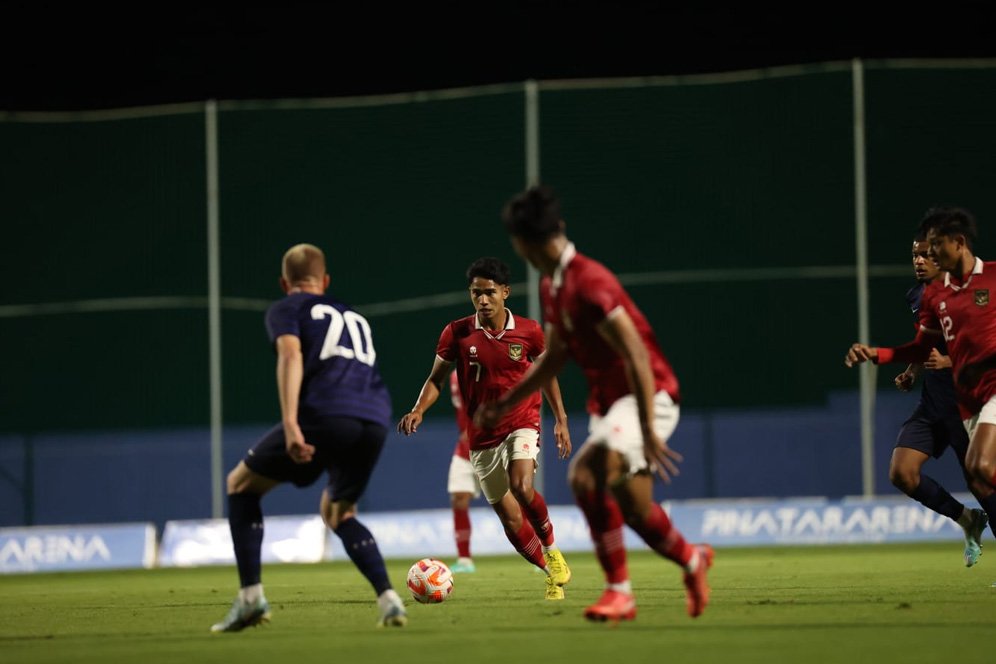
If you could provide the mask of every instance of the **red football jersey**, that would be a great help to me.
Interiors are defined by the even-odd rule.
[[[922,329],[942,332],[952,362],[956,387],[963,407],[974,415],[996,392],[996,300],[996,262],[984,262],[977,258],[972,273],[961,284],[948,273],[943,280],[935,280],[925,289],[920,312],[920,321]]]
[[[545,350],[545,339],[539,324],[533,320],[513,315],[507,310],[506,327],[495,335],[481,327],[476,314],[450,323],[442,332],[437,348],[437,357],[455,364],[460,388],[469,422],[468,429],[471,449],[484,449],[496,446],[512,431],[522,428],[531,428],[539,431],[541,396],[539,392],[521,401],[505,415],[495,429],[483,430],[473,426],[472,419],[480,404],[496,400],[517,383],[532,364],[533,359]]]
[[[468,427],[470,420],[466,412],[460,392],[458,377],[456,371],[450,373],[450,385],[451,401],[456,413],[456,418],[459,434],[457,442],[452,455],[469,460],[469,449]]]
[[[677,378],[659,347],[650,325],[623,288],[613,273],[600,263],[577,252],[572,243],[568,245],[561,257],[561,263],[552,278],[544,275],[540,288],[546,322],[554,325],[569,349],[569,353],[585,374],[589,386],[588,413],[604,415],[615,401],[631,392],[622,358],[597,331],[596,326],[618,310],[625,311],[632,320],[649,353],[657,391],[666,390],[676,404],[679,400],[679,388]]]

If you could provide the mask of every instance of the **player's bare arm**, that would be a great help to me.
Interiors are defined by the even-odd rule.
[[[653,401],[655,393],[655,383],[650,364],[649,354],[632,320],[627,312],[620,308],[598,325],[598,332],[623,360],[630,387],[637,401],[638,411],[644,443],[644,453],[651,466],[665,483],[670,483],[670,477],[680,474],[676,464],[683,459],[682,455],[668,446],[667,442],[659,437],[654,429],[653,414]]]
[[[475,413],[474,421],[477,426],[487,429],[495,427],[504,415],[513,405],[547,385],[562,369],[568,357],[567,348],[551,326],[546,325],[546,351],[540,355],[519,383],[494,402],[480,405]]]
[[[566,411],[563,402],[558,379],[554,377],[541,388],[555,418],[554,433],[559,459],[566,459],[572,451],[572,445],[570,437]]]
[[[399,433],[410,435],[416,432],[418,427],[421,423],[425,412],[436,402],[444,387],[452,367],[452,363],[444,360],[436,356],[429,376],[425,381],[415,404],[410,411],[403,416],[399,422],[397,429]]]
[[[878,348],[859,343],[854,343],[849,349],[845,357],[845,366],[850,367],[868,361],[874,361],[878,355]]]
[[[852,344],[844,360],[845,366],[850,367],[868,361],[883,364],[893,362],[907,362],[921,364],[927,362],[932,350],[942,339],[941,331],[921,326],[916,336],[912,341],[900,346],[892,347],[874,347],[859,343]]]
[[[930,353],[928,359],[924,362],[922,366],[927,369],[933,370],[948,369],[953,367],[952,362],[949,356],[942,354],[937,348],[933,348]]]
[[[288,334],[277,338],[276,342],[277,362],[276,377],[287,451],[292,460],[297,463],[306,463],[311,461],[316,448],[306,442],[299,425],[297,416],[301,385],[303,377],[303,360],[300,339],[296,336]]]
[[[907,392],[911,390],[923,368],[922,364],[909,364],[905,370],[894,378],[894,383],[899,391]]]

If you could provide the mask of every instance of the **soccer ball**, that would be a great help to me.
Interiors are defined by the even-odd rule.
[[[429,558],[423,558],[412,565],[408,572],[407,579],[407,586],[413,597],[417,602],[425,604],[441,603],[449,597],[453,589],[453,578],[452,573],[448,566],[440,560]]]

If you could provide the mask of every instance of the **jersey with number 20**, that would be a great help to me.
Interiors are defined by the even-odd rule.
[[[265,323],[271,344],[282,335],[292,335],[300,338],[304,371],[299,400],[299,417],[302,423],[319,423],[327,417],[348,417],[361,419],[389,426],[391,421],[391,399],[376,364],[376,355],[370,326],[366,319],[347,305],[329,296],[304,293],[293,293],[272,304],[266,312]]]

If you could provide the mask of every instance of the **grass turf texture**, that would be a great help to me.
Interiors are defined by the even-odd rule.
[[[618,625],[587,623],[580,614],[601,592],[602,577],[591,552],[567,555],[575,575],[563,602],[543,601],[543,578],[517,557],[478,557],[476,574],[458,575],[453,597],[441,605],[422,606],[408,599],[402,580],[412,560],[389,561],[389,571],[409,609],[408,628],[376,629],[377,612],[372,592],[350,563],[264,566],[264,584],[273,609],[273,623],[234,634],[209,634],[209,626],[223,617],[236,591],[234,567],[0,576],[0,661],[133,663],[160,662],[351,662],[355,663],[442,662],[644,662],[849,662],[992,662],[989,644],[996,622],[996,559],[964,569],[958,542],[936,544],[745,549],[720,549],[711,575],[712,603],[700,619],[687,618],[680,572],[673,564],[644,552],[630,554],[630,569],[639,607],[637,621]]]

